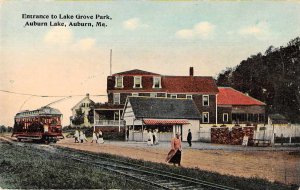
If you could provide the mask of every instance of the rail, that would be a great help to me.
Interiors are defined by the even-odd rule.
[[[123,120],[118,121],[120,120],[95,120],[94,125],[97,126],[120,126],[118,125],[123,126],[125,123],[125,121]]]

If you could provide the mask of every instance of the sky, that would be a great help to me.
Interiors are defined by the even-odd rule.
[[[277,47],[286,45],[290,40],[300,35],[300,1],[133,1],[76,1],[26,0],[12,1],[0,0],[0,90],[29,94],[48,96],[73,96],[50,106],[60,109],[64,116],[63,125],[68,125],[72,107],[88,93],[95,102],[106,102],[106,78],[110,73],[110,49],[112,49],[112,73],[120,72],[133,69],[139,69],[166,75],[188,75],[189,67],[194,67],[195,75],[215,77],[228,67],[234,67],[249,56],[265,51],[271,45]],[[15,114],[21,110],[32,109],[37,109],[63,97],[39,97],[27,95],[13,94],[0,91],[0,124],[12,126]],[[28,19],[22,18],[22,14],[31,15],[59,15],[63,16],[73,15],[75,19]],[[107,27],[74,27],[67,24],[77,22],[89,22],[95,25],[96,21],[105,23]],[[77,17],[97,15],[108,15],[111,19],[104,20],[88,19],[76,19]],[[25,26],[25,22],[47,22],[48,26]],[[67,26],[49,26],[49,22],[64,22]]]

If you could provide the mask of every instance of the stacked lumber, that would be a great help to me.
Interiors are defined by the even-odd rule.
[[[231,141],[230,144],[235,145],[242,145],[244,135],[243,128],[239,126],[235,126],[231,129],[233,130],[230,132]]]
[[[228,127],[222,127],[216,128],[218,127],[212,127],[211,130],[211,141],[212,143],[223,144],[229,144],[230,142],[230,138],[229,131]]]

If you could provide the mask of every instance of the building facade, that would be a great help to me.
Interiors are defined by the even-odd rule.
[[[126,101],[127,97],[131,96],[135,97],[139,96],[146,97],[180,99],[193,99],[202,117],[200,122],[204,124],[209,124],[216,123],[216,96],[218,92],[218,89],[213,78],[212,77],[194,76],[193,68],[191,66],[189,76],[167,76],[140,70],[133,70],[117,73],[107,77],[107,84],[108,104],[115,105],[124,105]]]
[[[248,95],[234,89],[230,87],[219,87],[219,93],[217,97],[218,123],[221,124],[262,124],[266,123],[265,108],[266,104]]]
[[[92,110],[95,103],[92,99],[91,101],[89,94],[85,94],[87,95],[74,106],[71,108],[72,114],[71,119],[70,117],[70,122],[71,126],[76,126],[78,125],[74,124],[74,120],[77,116],[78,118],[78,112],[83,114],[83,123],[79,125],[81,126],[85,126],[89,127],[93,126],[93,122],[92,121],[90,122],[88,118],[91,113]]]

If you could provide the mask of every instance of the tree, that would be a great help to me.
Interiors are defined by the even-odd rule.
[[[84,123],[84,114],[81,109],[80,109],[76,110],[76,112],[75,117],[71,120],[74,125],[80,125]]]
[[[219,74],[217,80],[217,86],[230,86],[249,95],[266,103],[267,105],[267,113],[279,113],[285,116],[292,122],[300,122],[300,38],[298,37],[289,42],[286,47],[275,48],[271,46],[265,51],[264,55],[260,53],[251,56],[244,60],[237,66],[233,69],[229,68]]]

